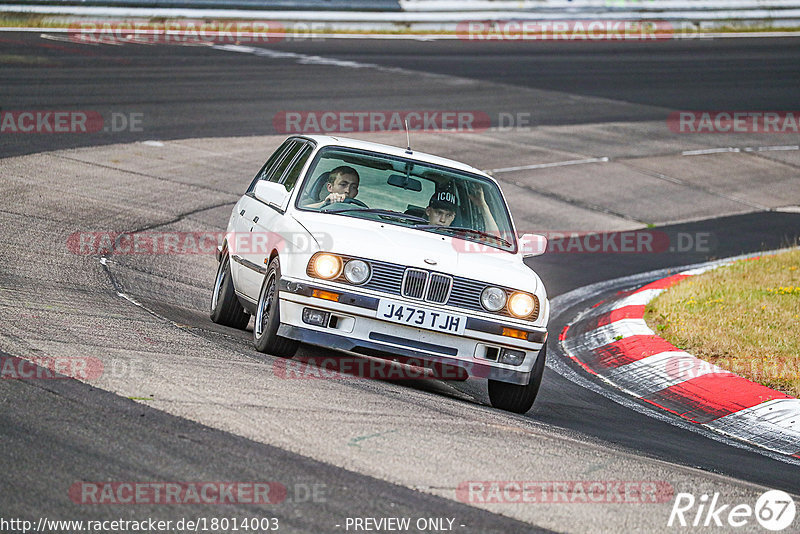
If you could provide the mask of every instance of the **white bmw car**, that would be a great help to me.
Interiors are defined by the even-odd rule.
[[[465,164],[406,149],[342,138],[323,136],[296,136],[288,138],[269,158],[232,211],[225,239],[219,250],[219,264],[211,301],[211,320],[243,330],[254,315],[254,346],[260,351],[291,358],[300,342],[423,366],[456,368],[460,377],[475,376],[488,379],[489,396],[492,406],[522,414],[532,406],[541,382],[545,360],[549,303],[540,277],[522,259],[545,252],[546,238],[531,234],[518,237],[507,205],[497,183],[488,175]]]

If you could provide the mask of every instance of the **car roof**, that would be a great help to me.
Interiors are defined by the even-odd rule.
[[[313,140],[320,146],[336,146],[359,149],[382,153],[389,155],[452,168],[480,175],[488,178],[496,182],[491,176],[480,170],[464,163],[422,152],[414,151],[410,154],[405,149],[389,145],[336,136],[316,135],[302,135],[301,137]]]

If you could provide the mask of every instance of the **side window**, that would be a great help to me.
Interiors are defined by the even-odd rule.
[[[270,171],[275,168],[277,162],[281,160],[281,157],[298,142],[290,138],[282,144],[270,157],[264,165],[256,175],[248,188],[247,192],[251,194],[254,189],[256,182],[263,179],[268,179],[272,174]]]
[[[279,182],[285,171],[297,154],[303,147],[304,144],[295,140],[281,156],[281,157],[273,168],[267,171],[267,174],[260,179],[266,179],[272,182]]]
[[[287,191],[291,191],[298,179],[302,170],[311,154],[313,150],[310,145],[305,145],[292,164],[287,173],[283,183]]]

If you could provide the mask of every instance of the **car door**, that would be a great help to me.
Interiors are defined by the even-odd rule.
[[[253,266],[249,266],[243,261],[246,254],[251,247],[251,233],[254,227],[253,219],[259,215],[255,212],[259,209],[259,204],[253,196],[254,185],[260,180],[270,178],[278,166],[298,142],[292,138],[284,142],[268,159],[253,179],[247,190],[237,203],[232,214],[233,219],[229,227],[228,246],[231,258],[230,268],[236,291],[239,295],[251,300],[255,299],[251,292],[247,290],[247,281]]]
[[[244,210],[250,215],[247,231],[250,233],[249,246],[241,250],[240,288],[248,297],[256,301],[266,270],[265,260],[269,258],[270,253],[274,248],[283,249],[283,239],[291,239],[291,236],[285,236],[283,230],[286,226],[283,220],[285,209],[262,203],[250,192],[247,196],[248,207]],[[297,139],[282,154],[276,165],[260,178],[283,184],[286,188],[287,192],[291,192],[313,150],[313,145],[308,141]],[[246,215],[243,221],[248,220]]]

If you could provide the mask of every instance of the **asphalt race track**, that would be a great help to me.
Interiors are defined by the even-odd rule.
[[[632,401],[621,404],[596,391],[605,386],[565,361],[555,341],[562,328],[588,306],[626,287],[615,287],[552,311],[548,368],[535,406],[522,417],[491,409],[481,381],[284,380],[276,358],[253,350],[250,334],[213,325],[206,311],[216,266],[213,254],[113,255],[75,254],[68,237],[79,231],[223,231],[231,207],[263,161],[286,135],[278,114],[288,111],[417,110],[471,110],[489,117],[492,128],[460,133],[412,133],[413,148],[461,160],[491,172],[502,184],[519,230],[552,232],[555,250],[530,262],[546,282],[551,299],[592,283],[719,258],[797,245],[800,234],[800,153],[797,133],[675,134],[667,125],[668,114],[678,110],[797,111],[800,39],[735,39],[648,43],[498,43],[308,40],[242,46],[80,45],[60,34],[0,33],[1,110],[82,110],[100,113],[108,130],[91,133],[0,133],[0,321],[0,351],[4,360],[56,356],[89,357],[101,361],[105,372],[94,380],[1,380],[0,518],[87,520],[278,517],[281,532],[354,532],[347,518],[453,519],[407,531],[508,532],[659,532],[667,529],[673,494],[654,503],[481,502],[458,491],[468,481],[653,482],[696,496],[720,494],[720,503],[753,503],[769,487],[800,495],[800,460],[777,457],[719,436],[701,433]],[[69,491],[83,482],[270,481],[286,488],[285,500],[264,504],[84,504]],[[668,248],[632,252],[571,250],[556,233],[642,231],[668,239]],[[358,132],[353,136],[401,145],[403,132]],[[333,356],[334,352],[305,347],[300,356]],[[744,527],[709,530],[762,531],[754,520]]]
[[[1,155],[15,155],[51,149],[152,139],[274,134],[273,115],[284,110],[374,110],[393,109],[419,109],[419,105],[453,104],[451,87],[459,87],[457,109],[485,111],[497,122],[497,113],[529,113],[533,124],[580,124],[664,120],[669,110],[791,110],[796,108],[800,73],[796,67],[800,44],[796,39],[742,39],[671,41],[654,43],[620,42],[571,43],[362,41],[358,40],[303,39],[262,45],[271,51],[299,53],[307,58],[274,60],[245,53],[224,53],[206,46],[93,46],[70,43],[66,34],[49,34],[51,39],[39,39],[38,34],[2,33],[0,39],[4,53],[2,95],[2,109],[35,109],[43,105],[96,110],[106,115],[112,112],[143,114],[142,131],[52,136],[15,136],[3,142]],[[380,66],[388,69],[347,69],[306,59],[317,56]],[[411,85],[405,75],[392,69],[407,69],[430,76],[417,75]],[[495,83],[492,91],[466,80]],[[524,99],[513,90],[529,89]],[[459,77],[448,83],[440,75]]]

